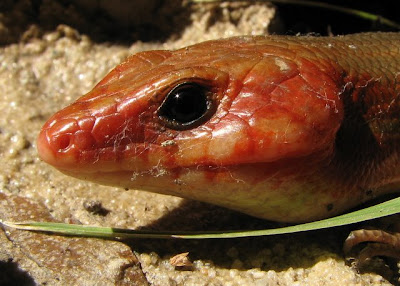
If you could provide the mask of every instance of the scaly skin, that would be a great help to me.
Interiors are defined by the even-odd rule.
[[[399,132],[400,98],[400,33],[373,33],[330,38],[270,36],[262,37],[239,37],[202,43],[175,51],[151,51],[133,55],[113,70],[91,91],[66,108],[53,115],[43,127],[38,139],[38,149],[41,158],[61,171],[72,176],[105,184],[169,194],[216,204],[262,218],[278,221],[295,222],[310,221],[334,215],[379,195],[398,190],[400,185]],[[217,111],[205,122],[188,130],[173,130],[159,118],[158,109],[170,90],[183,82],[193,82],[208,88]]]

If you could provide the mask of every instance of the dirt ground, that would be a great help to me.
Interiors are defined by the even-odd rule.
[[[163,230],[190,230],[251,229],[271,227],[270,223],[216,207],[168,196],[102,186],[67,177],[39,160],[36,149],[36,138],[42,125],[49,116],[87,92],[110,70],[130,54],[148,49],[174,49],[206,40],[244,34],[264,34],[285,29],[276,7],[269,4],[201,4],[183,7],[181,1],[118,1],[118,5],[110,5],[111,1],[22,1],[5,1],[0,6],[0,165],[0,219],[4,221],[23,221],[30,220],[63,222],[117,227]],[[380,270],[359,274],[356,269],[346,265],[340,247],[350,228],[344,228],[291,235],[247,239],[190,241],[141,239],[120,242],[88,238],[65,237],[16,230],[6,228],[0,231],[0,285],[15,285],[390,285],[387,279],[394,273],[377,262]],[[194,267],[185,271],[170,265],[169,258],[187,251]]]

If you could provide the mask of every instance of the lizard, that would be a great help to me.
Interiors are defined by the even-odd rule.
[[[88,93],[54,115],[44,124],[37,141],[38,152],[41,159],[68,175],[102,184],[143,190],[193,199],[225,207],[257,217],[274,221],[294,223],[312,221],[336,215],[381,195],[398,191],[400,186],[399,126],[400,104],[400,33],[362,33],[352,35],[329,37],[301,36],[243,36],[204,42],[173,51],[162,50],[141,52],[131,56],[115,68]],[[346,249],[371,237],[363,234],[349,241]],[[383,242],[377,235],[376,241]]]

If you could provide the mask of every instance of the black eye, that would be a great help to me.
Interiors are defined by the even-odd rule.
[[[210,95],[210,91],[206,88],[195,83],[184,83],[177,86],[168,93],[164,101],[158,110],[159,117],[169,128],[179,130],[184,130],[196,127],[202,124],[212,116],[214,103]]]

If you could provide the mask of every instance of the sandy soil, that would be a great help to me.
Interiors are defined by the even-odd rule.
[[[9,4],[8,10],[1,14],[0,83],[0,163],[2,167],[0,174],[0,219],[18,221],[30,219],[133,228],[202,230],[252,228],[268,227],[268,223],[216,207],[167,196],[101,186],[67,177],[39,160],[37,156],[35,140],[41,126],[50,115],[88,91],[111,69],[131,53],[151,49],[173,49],[205,40],[243,34],[267,34],[270,21],[274,19],[275,9],[270,5],[249,5],[241,4],[203,5],[183,9],[177,0],[163,6],[157,1],[138,1],[139,11],[123,9],[112,9],[102,2],[83,1],[83,6],[71,5],[65,7],[55,1],[43,1],[43,6],[36,7],[29,1],[17,1],[15,5]],[[8,228],[0,232],[0,284],[16,281],[24,285],[44,284],[51,285],[147,285],[261,285],[391,285],[379,274],[360,274],[353,268],[346,266],[342,257],[341,246],[348,229],[330,230],[301,234],[263,238],[197,241],[138,240],[116,242],[93,239],[60,237],[16,231]],[[103,40],[110,31],[101,28],[116,19],[123,19],[117,28],[138,39],[149,26],[153,39],[129,44],[118,39],[110,43]],[[187,250],[194,265],[191,270],[180,270],[169,264],[169,258]],[[156,6],[160,14],[175,15],[174,20],[159,19],[159,29],[133,16],[153,12]],[[95,5],[99,16],[93,21],[93,14],[82,18],[90,5]],[[33,25],[28,16],[35,12],[43,25]],[[93,210],[90,205],[101,205],[100,213]],[[130,18],[136,19],[139,23],[128,22]],[[156,40],[159,33],[164,36]],[[70,28],[77,22],[76,29]],[[12,25],[19,21],[19,26]]]

